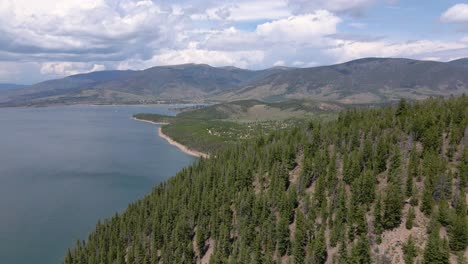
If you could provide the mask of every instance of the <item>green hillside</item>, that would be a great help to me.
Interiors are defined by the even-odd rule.
[[[411,105],[402,100],[399,105],[382,109],[350,110],[339,114],[338,119],[323,123],[312,121],[303,126],[274,132],[228,147],[211,159],[201,159],[164,183],[156,186],[150,194],[129,206],[125,211],[99,223],[86,241],[79,242],[66,253],[64,263],[331,263],[445,263],[463,261],[463,254],[467,255],[468,235],[466,197],[468,170],[468,98],[463,97],[446,99],[431,99]]]
[[[242,141],[251,139],[260,135],[264,135],[276,130],[281,130],[302,124],[308,119],[322,120],[336,117],[338,111],[345,109],[341,104],[326,102],[320,102],[301,100],[294,100],[272,103],[263,102],[256,100],[246,100],[217,104],[181,112],[175,117],[156,114],[138,114],[134,115],[135,118],[150,121],[170,124],[162,126],[162,131],[176,141],[192,149],[212,154],[227,146],[236,144]]]

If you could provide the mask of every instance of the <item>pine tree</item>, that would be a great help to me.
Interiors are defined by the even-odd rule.
[[[372,263],[370,246],[369,241],[366,235],[362,235],[357,242],[353,247],[351,251],[351,256],[350,263],[363,264],[368,264]]]
[[[390,183],[386,191],[386,197],[384,203],[384,210],[383,225],[385,229],[392,229],[399,226],[401,222],[402,211],[403,207],[403,199],[400,186],[395,183]]]
[[[74,263],[72,255],[70,249],[68,249],[67,252],[65,259],[65,264],[72,264]]]
[[[421,207],[421,211],[427,216],[428,216],[432,213],[433,203],[434,203],[433,198],[433,193],[432,188],[433,188],[429,181],[428,177],[426,177],[425,184],[423,192],[422,202]]]
[[[406,222],[406,229],[411,230],[413,226],[413,222],[415,218],[415,211],[413,207],[410,207],[408,211],[408,214]]]
[[[375,206],[374,213],[374,229],[376,234],[379,235],[383,232],[383,226],[382,211],[382,207],[381,196],[379,195]]]
[[[326,262],[327,258],[327,249],[326,245],[325,232],[323,227],[318,233],[313,245],[313,263],[319,263],[321,264]]]
[[[450,237],[449,244],[450,244],[450,248],[455,251],[464,251],[466,248],[468,244],[468,232],[467,219],[466,214],[461,213],[457,213],[455,217],[452,228],[451,228],[449,233]]]
[[[339,258],[338,261],[339,264],[345,264],[349,263],[348,258],[347,246],[346,245],[345,239],[343,239],[340,244],[339,248],[338,257]]]
[[[440,264],[449,264],[449,253],[448,242],[444,239],[440,239],[439,232],[439,224],[433,218],[434,225],[433,227],[429,226],[428,228],[429,233],[429,237],[424,251],[424,257],[423,264],[431,264],[435,263]]]
[[[447,227],[449,224],[450,226],[451,219],[450,214],[450,210],[447,203],[445,199],[443,199],[439,202],[438,215],[438,221],[442,224],[440,225]]]
[[[413,196],[413,180],[418,174],[419,161],[419,157],[417,152],[416,145],[414,145],[411,152],[410,160],[408,166],[408,170],[406,184],[406,196],[409,197]]]
[[[292,251],[294,257],[295,263],[303,263],[305,258],[305,248],[307,241],[307,232],[305,224],[305,218],[301,210],[297,210],[296,217],[296,227],[294,235],[294,241]]]
[[[283,256],[288,253],[289,247],[289,224],[288,226],[289,220],[284,217],[280,217],[279,221],[278,221],[276,233],[277,233],[277,246],[280,256]]]
[[[413,263],[417,253],[414,241],[411,235],[410,235],[407,241],[403,246],[404,258],[406,264],[411,264]]]

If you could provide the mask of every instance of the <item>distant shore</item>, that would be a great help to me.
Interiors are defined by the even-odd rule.
[[[185,153],[192,156],[198,157],[209,158],[209,155],[205,153],[195,150],[193,150],[182,144],[174,140],[167,135],[162,132],[162,128],[160,126],[158,129],[158,134],[161,138],[165,139],[168,143],[175,146],[180,150]],[[161,122],[155,122],[141,119],[133,118],[133,119],[138,121],[150,123],[156,125],[166,125],[169,123]]]

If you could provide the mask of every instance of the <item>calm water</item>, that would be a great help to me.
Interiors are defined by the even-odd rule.
[[[66,107],[0,109],[0,262],[5,264],[60,263],[68,247],[73,246],[76,239],[85,239],[100,218],[111,216],[117,211],[121,211],[131,202],[149,192],[154,185],[166,179],[195,160],[159,138],[154,125],[132,120],[131,116],[137,112],[170,113],[166,107],[126,106],[70,106]]]

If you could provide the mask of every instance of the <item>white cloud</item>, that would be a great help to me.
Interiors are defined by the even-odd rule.
[[[328,49],[326,52],[336,58],[338,62],[342,62],[365,57],[402,57],[421,58],[434,57],[428,54],[455,50],[467,48],[468,45],[455,42],[447,42],[427,40],[422,40],[400,43],[391,43],[383,41],[361,42],[342,40],[336,40],[336,44],[335,47]]]
[[[285,61],[281,60],[276,61],[273,65],[274,66],[285,66],[286,65]]]
[[[313,43],[318,40],[314,38],[336,33],[336,25],[341,22],[340,18],[325,10],[319,10],[313,13],[304,15],[292,16],[287,18],[265,23],[257,26],[256,31],[259,35],[266,38],[271,41],[278,42],[290,42]]]
[[[43,63],[40,70],[41,73],[47,75],[52,75],[65,76],[77,74],[81,73],[85,73],[97,71],[102,71],[106,69],[105,65],[97,64],[82,63],[62,62],[49,62],[47,63]]]
[[[139,60],[131,60],[121,63],[118,67],[118,69],[134,69],[145,68],[157,65],[171,65],[191,63],[195,63],[208,64],[212,66],[234,66],[244,68],[246,68],[252,65],[261,63],[264,58],[264,52],[259,50],[241,51],[221,51],[201,49],[192,44],[187,47],[188,48],[178,50],[168,49],[161,50],[160,54],[154,56],[150,59],[145,61]]]
[[[442,14],[441,19],[444,22],[450,23],[453,22],[468,22],[468,4],[459,3],[451,7]]]
[[[467,55],[468,36],[451,41],[419,40],[408,42],[392,42],[392,36],[368,35],[370,27],[357,17],[350,18],[345,15],[358,16],[364,14],[376,1],[383,5],[397,4],[395,0],[227,0],[220,1],[202,0],[183,0],[165,1],[143,0],[43,0],[39,1],[23,0],[0,0],[0,80],[37,80],[103,69],[141,69],[159,65],[190,63],[205,63],[217,66],[232,65],[245,68],[263,68],[279,65],[307,67],[344,61],[368,56],[391,57],[436,58],[443,60]],[[444,22],[456,22],[466,26],[468,4],[456,4],[439,17]],[[361,30],[358,35],[356,30],[345,31],[351,27]],[[347,27],[338,27],[345,22]]]
[[[208,9],[202,13],[193,14],[191,17],[197,20],[219,20],[242,21],[269,20],[282,18],[292,15],[288,8],[288,3],[284,0],[270,0],[248,1],[233,1],[230,3],[213,7]]]
[[[133,1],[129,0],[114,1],[74,0],[52,1],[3,0],[0,6],[0,30],[2,34],[0,41],[5,43],[0,49],[26,56],[41,53],[44,58],[49,54],[64,54],[70,56],[75,55],[75,60],[90,60],[80,55],[85,53],[89,55],[97,54],[102,57],[106,56],[110,57],[123,56],[127,53],[139,53],[143,56],[155,44],[174,41],[177,36],[178,25],[184,21],[166,9],[148,0]]]

